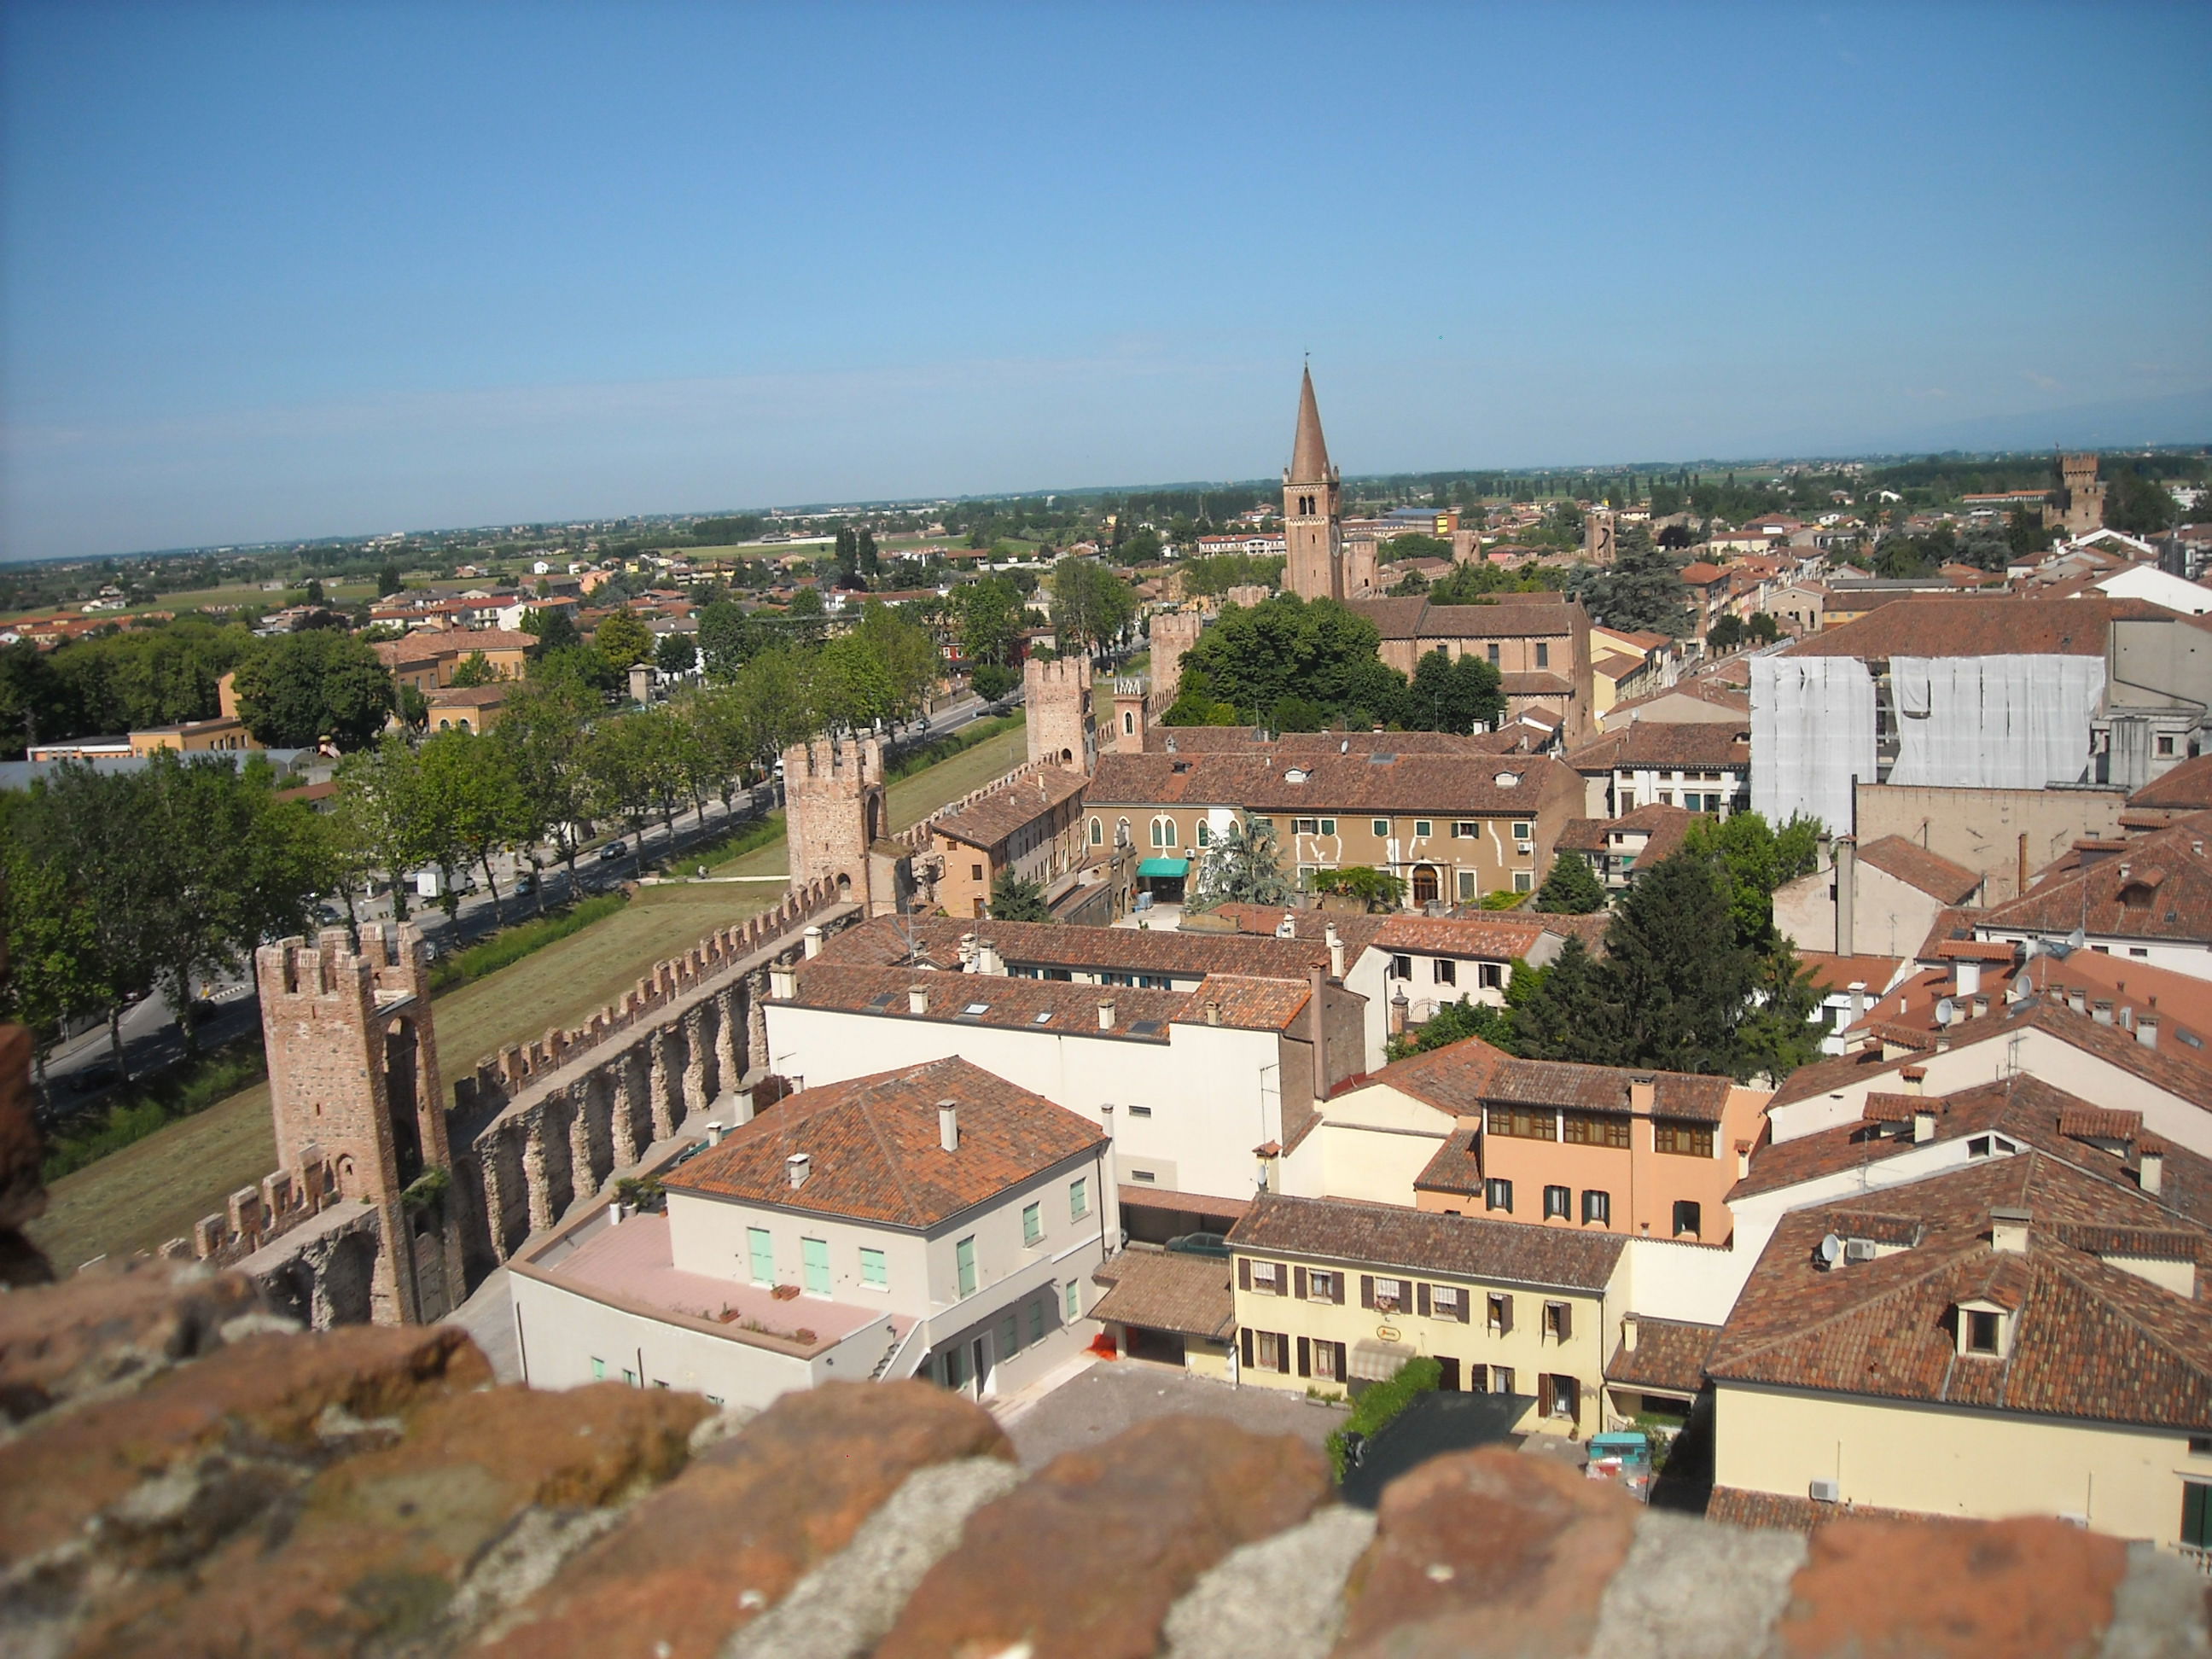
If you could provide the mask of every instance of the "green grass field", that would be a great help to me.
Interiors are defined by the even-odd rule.
[[[623,910],[493,974],[439,996],[434,1004],[439,1054],[447,1084],[507,1043],[532,1040],[551,1028],[571,1024],[629,988],[654,963],[678,954],[711,931],[773,906],[784,890],[775,882],[670,884],[645,888]],[[54,1183],[46,1215],[28,1228],[33,1238],[63,1273],[100,1254],[126,1255],[186,1235],[198,1218],[222,1209],[229,1192],[258,1181],[276,1164],[267,1086],[242,1091]],[[902,828],[1022,763],[1025,733],[1016,728],[890,787],[888,802],[893,825]],[[786,870],[786,845],[780,838],[714,867],[715,875],[777,875]]]

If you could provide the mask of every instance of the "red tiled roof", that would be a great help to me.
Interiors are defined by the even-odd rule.
[[[1547,931],[1541,920],[1484,920],[1395,915],[1388,918],[1374,937],[1375,947],[1388,951],[1503,961],[1525,957]]]
[[[1194,978],[1218,974],[1305,982],[1311,969],[1330,968],[1330,952],[1317,927],[1312,937],[1285,940],[1263,934],[1162,928],[1092,927],[957,919],[881,917],[838,933],[824,942],[819,962],[891,967],[908,962],[908,939],[924,963],[940,969],[958,968],[963,939],[990,944],[1007,965],[1137,973]],[[977,975],[973,983],[985,987],[999,982],[993,975]],[[1103,994],[1112,988],[1092,987]],[[1345,923],[1366,920],[1346,916]]]
[[[932,832],[977,848],[988,848],[1004,842],[1024,827],[1084,793],[1088,779],[1082,774],[1054,768],[1047,768],[1011,782],[955,812],[933,821]]]
[[[1606,1364],[1604,1376],[1608,1384],[1694,1395],[1703,1388],[1705,1360],[1721,1329],[1721,1326],[1635,1316],[1637,1346],[1632,1351],[1622,1340]]]
[[[1663,722],[1639,720],[1611,731],[1568,754],[1567,762],[1583,774],[1633,769],[1746,770],[1751,763],[1747,731],[1724,721]]]
[[[1263,813],[1396,811],[1537,817],[1543,799],[1564,774],[1579,793],[1580,778],[1548,757],[1442,756],[1409,752],[1401,755],[1322,755],[1279,769],[1266,756],[1242,754],[1108,754],[1098,758],[1088,798],[1091,806],[1174,805],[1237,806]]]
[[[1092,1310],[1092,1316],[1101,1321],[1224,1340],[1235,1328],[1234,1298],[1231,1285],[1232,1262],[1226,1259],[1166,1251],[1131,1249],[1107,1261],[1092,1275],[1110,1287]]]
[[[2130,806],[2193,811],[2212,809],[2212,753],[2188,759],[2137,790],[2128,798]]]
[[[2045,881],[2019,897],[1981,913],[1974,919],[1978,931],[2016,929],[2064,936],[2079,927],[2090,934],[2189,942],[2212,941],[2212,860],[2206,857],[2207,829],[2192,819],[2131,841],[2124,856],[2104,857]]]
[[[975,1207],[1074,1158],[1103,1149],[1108,1141],[1096,1124],[956,1056],[914,1067],[806,1090],[787,1098],[665,1177],[667,1188],[910,1228],[926,1228]],[[949,1152],[940,1145],[939,1102],[957,1103],[959,1145]],[[811,1173],[798,1188],[790,1184],[787,1159],[802,1152],[811,1159]]]
[[[1905,595],[1852,621],[1806,637],[1784,648],[1784,656],[1852,656],[1871,660],[1900,657],[1943,657],[2023,654],[2103,655],[2111,621],[2124,602],[2088,598],[2069,599],[1968,597],[1916,593]]]
[[[1391,1064],[1369,1079],[1369,1083],[1389,1085],[1456,1116],[1474,1116],[1492,1102],[1561,1106],[1572,1109],[1624,1112],[1631,1111],[1631,1080],[1650,1079],[1655,1086],[1651,1115],[1705,1121],[1719,1121],[1733,1084],[1729,1078],[1519,1059],[1473,1037]]]
[[[1231,1246],[1238,1254],[1283,1259],[1320,1259],[1357,1267],[1554,1288],[1600,1291],[1608,1284],[1626,1240],[1622,1235],[1568,1230],[1413,1210],[1399,1206],[1343,1200],[1294,1198],[1262,1193],[1229,1233]]]
[[[1818,1209],[1786,1214],[1764,1250],[1706,1364],[1715,1380],[2202,1431],[2212,1428],[2212,1304],[2175,1294],[2067,1243],[2062,1229],[2075,1226],[2166,1229],[2170,1217],[2147,1196],[2035,1150],[1948,1170],[1881,1193],[1885,1209],[1918,1219],[1926,1231],[1914,1247],[1822,1272],[1813,1249],[1830,1223]],[[1950,1325],[1956,1304],[1986,1298],[2015,1310],[2008,1354],[2000,1361],[1960,1356]],[[2019,1253],[1993,1249],[1987,1233],[1992,1206],[2028,1210],[2027,1249]],[[2212,1230],[2190,1229],[2200,1254],[2212,1260]]]
[[[1565,635],[1588,623],[1580,603],[1553,593],[1498,596],[1498,604],[1436,605],[1425,597],[1349,601],[1346,607],[1373,623],[1386,640],[1433,639],[1470,639]]]
[[[1980,875],[1900,836],[1890,835],[1858,847],[1858,860],[1936,898],[1942,905],[1962,905],[1981,885]]]

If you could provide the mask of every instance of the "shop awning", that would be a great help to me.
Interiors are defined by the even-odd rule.
[[[1188,875],[1188,866],[1186,861],[1178,858],[1146,858],[1139,864],[1137,873],[1139,877],[1146,877],[1182,879]]]
[[[1376,1382],[1389,1380],[1407,1361],[1417,1356],[1417,1350],[1407,1344],[1364,1340],[1354,1344],[1348,1356],[1348,1368],[1352,1380]]]

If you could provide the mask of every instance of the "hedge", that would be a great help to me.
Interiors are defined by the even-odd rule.
[[[1356,1401],[1345,1423],[1328,1436],[1327,1445],[1337,1481],[1341,1482],[1346,1469],[1347,1437],[1355,1432],[1370,1439],[1422,1395],[1439,1389],[1442,1373],[1441,1363],[1432,1357],[1422,1356],[1407,1360],[1391,1377],[1368,1387]]]

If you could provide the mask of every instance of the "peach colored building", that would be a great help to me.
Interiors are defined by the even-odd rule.
[[[1474,1038],[1397,1063],[1323,1104],[1316,1125],[1285,1156],[1282,1191],[1366,1200],[1566,1229],[1725,1245],[1735,1231],[1727,1198],[1759,1136],[1769,1093],[1717,1077],[1516,1059]]]

